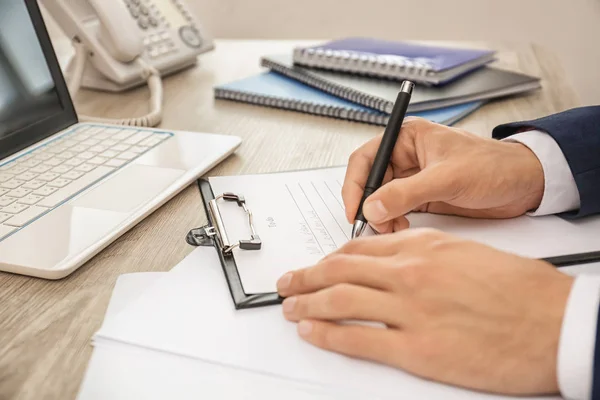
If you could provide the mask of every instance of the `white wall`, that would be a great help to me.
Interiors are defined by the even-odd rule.
[[[524,42],[535,42],[553,50],[561,59],[568,79],[579,94],[583,104],[600,104],[600,0],[375,0],[188,0],[209,30],[218,38],[287,38],[291,39],[312,38],[317,39],[350,35],[365,35],[396,39],[471,40],[497,40]]]
[[[484,40],[518,42],[534,42],[553,50],[562,61],[566,73],[565,77],[577,91],[583,104],[600,104],[600,0],[344,0],[186,0],[200,17],[207,29],[217,38],[318,39],[340,37],[348,35],[363,35],[394,39],[469,40]]]

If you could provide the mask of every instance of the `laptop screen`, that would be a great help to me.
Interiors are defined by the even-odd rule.
[[[18,137],[24,128],[43,120],[63,111],[58,92],[24,0],[6,1],[0,0],[0,150],[11,150],[6,148],[9,144],[13,146],[19,142]]]

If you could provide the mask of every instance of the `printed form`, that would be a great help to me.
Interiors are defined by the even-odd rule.
[[[326,255],[334,251],[350,240],[352,225],[346,221],[341,193],[346,167],[269,174],[215,177],[209,179],[215,196],[227,191],[244,195],[248,207],[254,214],[256,231],[264,243],[260,251],[234,250],[234,255],[244,289],[247,294],[271,292],[275,291],[277,279],[288,271],[313,265]],[[526,216],[511,219],[497,220],[476,219],[420,213],[412,213],[407,216],[412,227],[431,227],[459,236],[527,257],[541,258],[596,251],[600,251],[600,215],[573,221],[553,216],[532,217]],[[218,202],[230,242],[250,238],[250,229],[244,212],[236,203]]]
[[[209,178],[212,188],[216,196],[224,192],[231,192],[244,196],[247,206],[253,212],[255,228],[263,243],[260,251],[234,250],[234,256],[246,294],[270,292],[275,291],[277,279],[290,270],[311,266],[328,254],[334,251],[350,240],[352,225],[346,220],[341,191],[346,167],[284,173]],[[230,243],[250,237],[250,229],[244,212],[237,204],[220,201],[219,206]]]

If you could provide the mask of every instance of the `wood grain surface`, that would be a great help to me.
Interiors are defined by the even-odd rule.
[[[193,249],[184,242],[185,233],[206,221],[197,188],[192,185],[186,189],[67,278],[57,282],[0,273],[0,399],[33,399],[67,400],[75,398],[92,350],[89,339],[100,326],[115,280],[120,274],[144,271],[168,271]],[[344,164],[352,151],[365,141],[382,132],[380,127],[213,99],[212,86],[261,72],[258,61],[262,55],[289,51],[297,41],[243,41],[216,41],[216,50],[201,56],[198,66],[165,79],[165,115],[161,128],[168,129],[219,133],[243,137],[243,143],[237,153],[212,170],[209,175],[256,173],[329,166]],[[451,43],[457,45],[498,49],[498,67],[541,76],[543,89],[533,94],[491,102],[456,125],[480,135],[489,135],[493,127],[501,123],[539,117],[577,106],[579,102],[573,90],[564,83],[562,67],[554,56],[542,48],[533,45],[493,43]],[[82,91],[75,100],[77,110],[85,114],[107,117],[127,117],[146,113],[147,88],[141,88],[121,94]],[[59,41],[54,45],[63,65],[70,55],[70,43]]]

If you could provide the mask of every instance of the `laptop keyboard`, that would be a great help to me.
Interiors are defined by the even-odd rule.
[[[83,126],[72,130],[47,143],[42,145],[15,159],[0,165],[0,241],[39,218],[109,175],[117,171],[173,135],[166,132],[156,132],[127,127],[110,128],[98,126]]]

